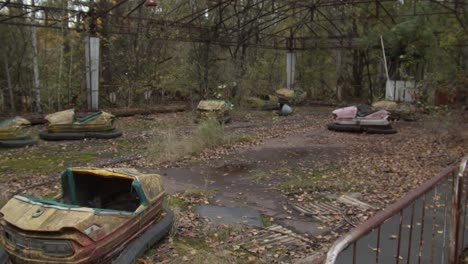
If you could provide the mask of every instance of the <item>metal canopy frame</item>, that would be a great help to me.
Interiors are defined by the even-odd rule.
[[[397,0],[318,0],[304,1],[282,0],[206,0],[203,6],[197,6],[198,1],[184,0],[170,10],[164,11],[163,18],[132,16],[132,14],[144,6],[145,0],[134,1],[122,0],[104,10],[99,10],[94,14],[81,10],[15,3],[10,1],[0,1],[0,24],[57,29],[62,29],[64,21],[68,21],[67,29],[81,31],[89,29],[86,24],[89,18],[105,17],[116,22],[106,32],[110,34],[127,34],[134,35],[143,33],[156,39],[171,41],[208,43],[223,46],[246,46],[281,50],[336,49],[357,48],[356,38],[351,29],[343,26],[347,23],[358,21],[371,21],[389,28],[401,17],[434,16],[453,16],[468,36],[466,12],[468,3],[460,0],[410,0],[409,5],[413,5],[413,14],[393,14],[389,8],[402,3]],[[417,6],[420,2],[440,8],[436,11],[418,10]],[[124,6],[129,10],[126,14],[117,15],[113,11]],[[13,8],[21,11],[17,14],[10,14],[2,11]],[[279,22],[289,19],[288,24],[278,29]],[[89,10],[95,10],[94,1],[89,1],[88,6]],[[33,24],[29,16],[33,13],[38,13]],[[189,14],[179,14],[182,9],[189,10]],[[146,27],[137,26],[138,21],[146,23]],[[69,16],[62,18],[64,12]],[[363,8],[369,7],[370,13]],[[357,15],[358,12],[366,15]]]

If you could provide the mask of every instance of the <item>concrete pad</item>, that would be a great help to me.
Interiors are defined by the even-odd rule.
[[[214,225],[219,225],[223,224],[227,225],[240,224],[254,226],[263,227],[263,225],[259,211],[251,208],[232,207],[234,208],[216,206],[208,205],[196,206],[196,213],[201,217],[209,220],[210,223]]]

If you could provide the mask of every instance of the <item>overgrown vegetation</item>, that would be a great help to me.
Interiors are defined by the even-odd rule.
[[[237,142],[242,142],[251,140],[248,136],[233,133],[229,134],[224,131],[224,126],[214,119],[209,119],[198,124],[193,133],[189,135],[184,134],[180,131],[174,129],[158,130],[155,137],[153,139],[149,144],[147,152],[148,158],[154,162],[177,161],[197,154],[208,148],[211,148],[219,146],[233,144]]]

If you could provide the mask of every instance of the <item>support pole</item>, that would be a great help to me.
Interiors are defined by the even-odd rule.
[[[288,51],[286,56],[287,60],[286,66],[287,76],[287,88],[289,89],[293,89],[294,87],[294,82],[295,68],[295,64],[296,60],[295,53],[292,51]]]
[[[460,263],[461,257],[461,251],[463,246],[460,242],[462,234],[460,234],[460,229],[464,227],[461,225],[462,219],[463,207],[465,206],[462,202],[463,193],[464,187],[463,188],[465,171],[468,161],[468,156],[465,156],[460,164],[459,168],[457,172],[454,176],[454,180],[452,196],[452,208],[450,229],[449,238],[449,263],[454,264]]]
[[[31,29],[32,50],[33,76],[33,88],[35,100],[35,111],[38,113],[42,113],[41,101],[40,82],[39,75],[38,56],[38,52],[37,37],[35,23],[36,10],[35,9],[32,11],[31,20],[32,24]],[[34,8],[35,4],[34,0],[31,3]]]
[[[294,46],[292,34],[291,32],[291,38],[288,39],[287,44],[288,51],[286,55],[286,63],[287,85],[287,89],[294,89],[294,84],[295,78],[294,80],[295,69],[296,57],[294,51]]]
[[[87,96],[88,105],[88,109],[92,111],[98,111],[99,107],[98,103],[99,91],[99,59],[100,43],[99,39],[96,35],[97,27],[96,20],[96,16],[94,4],[94,0],[91,0],[91,5],[89,15],[91,17],[89,37],[85,39],[86,74]]]
[[[89,36],[85,41],[86,66],[86,79],[88,99],[88,109],[92,111],[97,111],[99,108],[98,104],[99,88],[99,49],[100,45],[99,38]]]
[[[381,45],[383,56],[384,62],[384,66],[387,79],[388,80],[390,80],[389,75],[387,63],[385,51],[385,48],[383,40],[383,36],[381,35],[380,37]]]

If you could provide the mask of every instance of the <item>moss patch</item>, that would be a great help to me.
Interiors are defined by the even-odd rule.
[[[187,209],[187,206],[185,202],[180,198],[179,197],[166,195],[164,202],[164,205],[172,209],[177,208],[183,210]]]
[[[209,196],[216,194],[219,190],[215,188],[213,189],[193,189],[187,190],[184,192],[184,196],[187,197],[195,199],[200,199],[205,198]]]
[[[44,151],[40,149],[29,151],[26,153],[21,152],[0,158],[0,175],[8,176],[9,174],[14,173],[16,178],[30,177],[36,174],[48,174],[57,173],[72,165],[81,164],[93,161],[98,155],[94,152],[65,151],[58,149],[49,149],[48,153],[44,153]],[[8,180],[8,177],[0,177],[0,182],[4,182]]]
[[[270,217],[268,216],[266,216],[262,215],[261,219],[264,226],[265,227],[269,227],[273,225],[273,222],[272,222]]]

